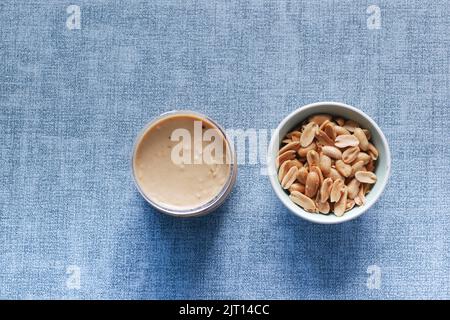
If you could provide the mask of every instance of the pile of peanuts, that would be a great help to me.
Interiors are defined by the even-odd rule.
[[[365,195],[370,191],[371,187],[377,180],[374,171],[379,152],[371,142],[371,133],[366,129],[362,129],[359,124],[354,121],[325,114],[318,114],[311,117],[294,130],[288,133],[283,140],[276,161],[278,172],[278,178],[283,189],[287,191],[291,200],[308,212],[327,214],[332,212],[338,217],[343,216],[345,212],[351,210],[355,205],[362,206],[366,201]]]

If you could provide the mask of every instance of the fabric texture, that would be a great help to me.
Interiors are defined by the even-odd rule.
[[[195,0],[115,1],[36,1],[0,1],[0,299],[49,299],[355,299],[450,298],[450,189],[448,176],[450,164],[450,7],[446,1],[294,1],[207,1]],[[131,178],[130,159],[134,138],[143,126],[155,116],[172,109],[190,109],[206,114],[228,129],[273,129],[290,112],[302,105],[322,100],[346,102],[366,112],[379,124],[388,139],[392,154],[392,174],[385,192],[375,206],[358,219],[341,225],[316,225],[292,216],[273,193],[267,177],[260,174],[260,165],[241,164],[236,186],[226,203],[211,215],[193,219],[178,219],[155,212],[138,193]],[[80,6],[80,28],[69,28],[70,22],[70,5]],[[371,5],[379,7],[378,25],[370,19],[376,12]]]

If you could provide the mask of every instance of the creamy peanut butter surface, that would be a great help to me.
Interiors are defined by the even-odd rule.
[[[173,115],[160,120],[147,129],[138,142],[135,150],[133,167],[136,180],[142,192],[151,200],[162,207],[177,210],[187,210],[199,207],[207,203],[217,196],[228,180],[230,173],[230,165],[227,160],[229,156],[229,151],[223,134],[208,120],[199,118],[193,115]],[[212,141],[223,147],[223,154],[219,148],[212,150]],[[214,139],[209,138],[214,135]]]

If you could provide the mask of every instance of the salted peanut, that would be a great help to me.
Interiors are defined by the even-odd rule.
[[[354,199],[355,203],[359,206],[361,206],[365,205],[366,201],[366,199],[364,193],[364,187],[365,186],[361,185],[359,191],[357,195]]]
[[[351,175],[352,171],[352,167],[341,160],[337,160],[335,164],[336,169],[341,175],[345,177],[349,177]]]
[[[299,169],[303,167],[303,163],[300,160],[296,159],[292,159],[294,160],[290,160],[292,164],[298,168]]]
[[[371,190],[372,186],[372,184],[363,184],[364,194],[365,195]]]
[[[278,170],[278,180],[281,182],[283,179],[285,175],[290,167],[288,168],[287,168],[289,160],[285,161],[280,165],[280,166]]]
[[[317,192],[320,182],[320,181],[319,177],[317,173],[313,171],[312,171],[308,173],[305,185],[305,195],[311,198],[315,196]]]
[[[313,166],[318,166],[320,161],[320,157],[318,153],[314,150],[309,150],[306,156],[308,164],[310,168]]]
[[[347,130],[351,132],[354,132],[355,129],[359,127],[360,127],[359,124],[352,120],[348,120],[344,123],[343,127]]]
[[[317,146],[315,142],[312,142],[308,147],[304,148],[299,148],[297,152],[300,158],[305,158],[307,154],[308,151],[312,150],[316,150],[317,148]]]
[[[368,154],[363,152],[359,152],[355,160],[358,161],[363,161],[365,166],[368,162],[369,162],[371,158]]]
[[[329,138],[333,141],[335,140],[336,136],[336,134],[335,125],[334,125],[330,122],[329,122],[324,126],[323,130]]]
[[[368,140],[365,134],[361,128],[355,128],[353,135],[357,138],[359,142],[359,146],[361,150],[366,151],[368,150],[369,144]]]
[[[343,186],[343,188],[339,191],[340,195],[339,200],[335,203],[334,208],[334,214],[339,217],[343,215],[345,213],[347,206],[347,198],[348,192],[347,187]]]
[[[330,205],[327,201],[323,202],[319,201],[319,194],[318,192],[315,203],[317,208],[320,213],[324,214],[328,214],[330,211]]]
[[[331,168],[331,158],[326,155],[322,153],[320,156],[319,164],[319,168],[320,168],[323,174],[323,175],[328,176],[329,173]]]
[[[289,150],[293,150],[297,151],[300,147],[300,142],[296,141],[294,141],[282,147],[279,151],[279,155]]]
[[[306,181],[308,173],[308,169],[304,167],[303,167],[298,170],[297,179],[297,181],[301,183],[302,184],[306,184]]]
[[[346,164],[350,164],[351,163],[355,160],[360,152],[358,151],[360,151],[358,146],[354,146],[347,149],[342,153],[342,159]]]
[[[292,193],[292,192],[296,191],[302,193],[306,192],[305,191],[305,185],[298,183],[294,183],[289,187],[288,191]]]
[[[373,172],[379,155],[378,151],[371,142],[371,132],[366,129],[362,129],[357,122],[325,114],[318,114],[310,117],[287,134],[282,142],[276,162],[278,170],[278,177],[283,188],[287,189],[293,202],[310,212],[327,214],[334,211],[335,215],[340,217],[356,205],[364,205],[366,201],[365,196],[370,190],[377,178]]]
[[[295,136],[299,140],[301,136],[301,132],[297,130],[296,130],[289,132],[286,136],[286,137],[291,139]]]
[[[321,186],[319,191],[320,197],[320,202],[326,202],[329,198],[333,184],[333,180],[330,178],[326,178],[323,182]]]
[[[352,165],[352,172],[351,176],[355,176],[353,175],[358,171],[367,171],[365,167],[364,166],[364,161],[358,161]]]
[[[355,178],[359,181],[363,183],[373,184],[377,181],[377,177],[376,176],[373,172],[367,171],[359,171],[355,173]]]
[[[347,202],[345,212],[350,211],[355,205],[355,201],[353,200],[347,199]]]
[[[330,146],[334,146],[334,141],[323,131],[321,130],[320,129],[316,135],[317,140],[319,144]]]
[[[334,126],[334,130],[336,134],[336,136],[343,135],[347,135],[351,134],[348,130],[341,126]]]
[[[333,146],[323,146],[322,149],[323,154],[324,154],[330,157],[330,158],[338,160],[342,158],[342,152],[337,148]]]
[[[340,180],[338,179],[343,180],[344,180],[344,178],[335,168],[331,168],[329,174],[326,176],[332,179],[333,181]]]
[[[301,193],[296,191],[294,191],[290,194],[289,198],[295,203],[300,206],[307,211],[312,212],[316,212],[317,209],[315,203],[312,199]]]
[[[348,192],[348,197],[349,199],[353,199],[357,196],[360,189],[360,183],[357,179],[353,179],[347,184]]]
[[[339,117],[335,119],[336,123],[340,126],[342,127],[345,123],[345,120],[342,118]]]
[[[317,166],[313,166],[309,168],[310,172],[316,172],[319,177],[319,185],[321,185],[323,183],[324,177],[319,167]]]
[[[361,186],[358,194],[358,197],[361,201],[363,206],[364,204],[365,206],[366,201],[365,194],[364,186]],[[369,186],[371,185],[366,185]]]
[[[374,162],[371,158],[369,162],[366,166],[366,170],[364,171],[369,171],[373,172],[375,168],[374,163]]]
[[[289,150],[279,155],[278,156],[276,159],[276,163],[277,169],[284,162],[288,160],[293,160],[295,157],[296,151],[294,150]]]
[[[325,121],[320,125],[319,126],[319,130],[323,130],[326,125],[332,122],[329,120],[327,120]]]
[[[282,181],[286,174],[292,166],[294,166],[292,162],[293,160],[288,160],[284,162],[283,162],[280,167],[278,173],[278,178],[280,182]]]
[[[325,114],[318,114],[313,116],[308,119],[309,122],[313,122],[320,126],[322,123],[328,120],[329,122],[331,119],[331,115]]]
[[[300,143],[303,148],[304,148],[310,145],[313,141],[316,133],[318,129],[318,125],[316,123],[312,122],[309,122],[305,127],[300,138]]]
[[[298,172],[298,168],[294,166],[292,166],[287,172],[283,178],[281,184],[281,185],[283,188],[284,189],[288,189],[295,181],[297,177]]]
[[[330,202],[336,202],[340,199],[341,195],[341,191],[344,186],[344,181],[340,179],[334,181],[330,192]]]
[[[368,152],[371,157],[373,160],[377,160],[379,155],[378,151],[375,146],[371,143],[369,143],[368,146]]]
[[[336,137],[335,142],[335,146],[339,148],[353,147],[358,146],[359,142],[359,140],[353,135],[340,135]]]

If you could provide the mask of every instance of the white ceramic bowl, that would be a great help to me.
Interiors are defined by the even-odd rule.
[[[326,224],[333,224],[345,222],[358,217],[368,210],[378,199],[381,195],[386,185],[390,175],[391,161],[389,146],[385,137],[378,125],[366,114],[357,108],[342,103],[334,102],[318,102],[301,107],[290,114],[279,124],[273,135],[269,146],[268,155],[268,161],[269,177],[273,188],[277,196],[292,213],[306,220],[317,223]],[[361,127],[370,130],[372,138],[371,142],[375,145],[379,152],[379,157],[376,163],[375,173],[377,176],[377,181],[371,190],[366,196],[366,204],[360,207],[356,206],[341,217],[338,217],[331,213],[327,215],[311,213],[306,211],[291,201],[287,194],[282,188],[277,178],[275,160],[277,156],[281,141],[285,135],[311,115],[321,113],[325,113],[353,120],[359,123]]]

